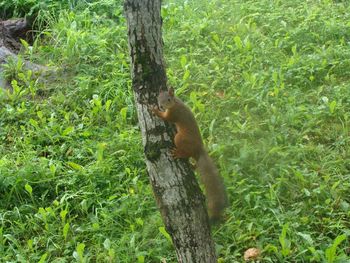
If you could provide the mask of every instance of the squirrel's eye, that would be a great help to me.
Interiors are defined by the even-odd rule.
[[[169,103],[170,102],[170,98],[168,98]]]

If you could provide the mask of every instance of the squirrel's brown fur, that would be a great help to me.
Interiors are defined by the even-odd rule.
[[[158,102],[160,107],[166,111],[164,112],[160,111],[156,108],[153,109],[153,112],[162,119],[170,122],[175,123],[177,132],[174,138],[175,147],[172,151],[174,158],[194,158],[199,172],[201,174],[202,182],[205,188],[207,199],[208,211],[210,219],[215,221],[222,218],[222,213],[227,203],[227,199],[226,190],[224,186],[223,181],[218,172],[217,168],[205,149],[203,143],[201,135],[196,121],[192,112],[181,100],[174,96],[174,91],[170,89],[166,92],[161,92],[158,97]]]

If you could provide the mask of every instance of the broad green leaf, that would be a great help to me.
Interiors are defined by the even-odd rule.
[[[29,123],[33,126],[37,128],[38,126],[38,122],[37,121],[33,119],[29,119]]]
[[[241,38],[239,36],[235,36],[234,39],[235,44],[238,49],[242,49],[243,48],[243,44]]]
[[[141,255],[140,255],[136,258],[138,258],[138,263],[144,263],[145,261],[145,256]]]
[[[23,46],[27,51],[29,47],[29,43],[25,40],[21,38],[20,37],[20,41]]]
[[[108,254],[110,259],[113,260],[115,257],[115,250],[112,248],[108,250]]]
[[[330,114],[331,112],[333,114],[335,110],[337,103],[334,99],[329,105]]]
[[[220,39],[218,35],[219,34],[214,34],[213,33],[212,38],[218,45],[220,43]]]
[[[188,79],[190,75],[190,71],[186,69],[184,75],[183,76],[183,80],[187,80]]]
[[[103,243],[105,249],[108,250],[109,250],[111,246],[111,242],[110,239],[106,238],[108,239],[105,239],[105,241]]]
[[[64,225],[63,230],[63,234],[64,240],[66,240],[68,232],[70,228],[70,226],[68,222]]]
[[[111,100],[107,100],[105,104],[105,110],[108,112],[110,108],[112,101]]]
[[[60,213],[61,220],[64,221],[68,212],[65,208],[64,211],[63,209]]]
[[[98,143],[97,148],[96,154],[97,156],[97,161],[101,162],[103,159],[104,150],[106,149],[107,145],[106,143]]]
[[[83,262],[84,257],[83,257],[85,246],[85,244],[83,243],[78,243],[78,244],[75,251],[73,253],[73,257],[79,262]]]
[[[180,61],[182,68],[186,68],[185,67],[187,63],[187,59],[186,56],[182,55],[180,59]]]
[[[74,132],[75,129],[74,126],[70,126],[66,128],[62,133],[63,136],[69,135],[70,133]]]
[[[33,239],[29,239],[28,241],[27,239],[27,245],[30,250],[34,249],[33,248],[33,243],[34,243]]]
[[[328,263],[332,263],[335,262],[336,258],[336,251],[339,245],[345,240],[346,240],[346,235],[345,234],[337,236],[333,243],[331,247],[327,248],[325,252],[326,258]]]
[[[144,222],[141,218],[136,218],[136,223],[141,226],[143,226]]]
[[[123,121],[126,121],[127,117],[127,112],[128,108],[127,107],[123,107],[120,111],[120,115],[121,115]]]
[[[281,234],[279,238],[280,243],[282,248],[281,251],[282,255],[284,256],[288,256],[290,253],[291,252],[290,247],[290,242],[287,238],[287,231],[289,228],[289,224],[287,223],[283,226]]]
[[[72,162],[67,162],[68,166],[69,166],[75,170],[83,170],[83,167],[80,165],[76,163]]]
[[[32,195],[32,187],[27,183],[26,182],[25,189],[30,195]]]
[[[55,165],[51,164],[49,167],[50,170],[53,175],[55,174],[56,170],[56,169]]]
[[[171,238],[167,231],[166,232],[165,227],[159,227],[159,232],[170,242],[172,242]]]
[[[48,253],[46,253],[42,255],[38,263],[44,263],[45,262],[48,255]]]
[[[37,115],[39,118],[40,119],[44,118],[43,117],[43,112],[41,111],[37,111]]]

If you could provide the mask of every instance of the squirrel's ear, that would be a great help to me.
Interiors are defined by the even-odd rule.
[[[173,97],[174,95],[174,89],[171,87],[169,87],[168,92],[169,95]]]

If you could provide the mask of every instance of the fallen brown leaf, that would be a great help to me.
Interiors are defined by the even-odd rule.
[[[251,248],[247,249],[244,253],[244,260],[247,261],[254,260],[258,258],[260,256],[261,252],[258,248]]]

